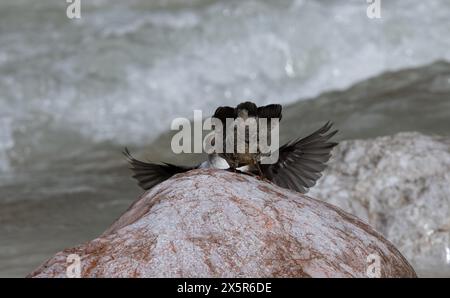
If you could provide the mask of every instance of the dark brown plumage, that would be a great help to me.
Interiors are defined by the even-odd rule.
[[[339,131],[336,130],[329,132],[332,125],[329,121],[325,125],[307,137],[291,141],[279,148],[279,160],[274,164],[261,164],[261,169],[264,177],[270,180],[281,187],[292,189],[302,193],[304,193],[310,188],[315,185],[316,181],[321,177],[321,173],[326,167],[326,163],[331,157],[331,151],[338,143],[328,141],[334,135]]]
[[[179,166],[168,163],[159,164],[153,163],[144,162],[136,159],[132,156],[126,147],[123,152],[129,163],[134,174],[132,177],[138,181],[138,185],[145,190],[147,190],[160,183],[168,179],[174,175],[180,173],[186,172],[195,168],[193,167]]]

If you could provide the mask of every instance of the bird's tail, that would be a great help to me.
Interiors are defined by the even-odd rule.
[[[191,167],[179,166],[167,163],[160,164],[150,163],[144,162],[136,159],[132,156],[126,147],[123,152],[123,153],[127,159],[130,164],[130,168],[134,174],[132,177],[138,181],[138,185],[145,190],[151,189],[154,186],[168,179],[174,175],[180,173],[187,172],[195,167]]]

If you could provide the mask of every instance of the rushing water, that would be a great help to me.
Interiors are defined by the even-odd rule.
[[[130,204],[139,192],[130,177],[119,151],[126,145],[142,149],[168,128],[174,116],[191,117],[193,108],[203,109],[207,115],[218,105],[235,103],[249,98],[261,104],[270,102],[289,103],[308,98],[317,98],[316,104],[296,122],[297,105],[287,111],[288,131],[294,131],[302,120],[330,118],[351,132],[343,137],[373,136],[403,130],[444,131],[449,83],[448,65],[443,62],[432,67],[420,67],[403,75],[381,77],[362,92],[360,88],[346,90],[350,99],[334,94],[331,108],[341,114],[324,114],[322,102],[328,102],[328,96],[316,97],[324,91],[347,88],[356,83],[388,71],[421,66],[440,60],[450,61],[450,1],[382,1],[382,19],[367,19],[365,0],[341,1],[210,1],[81,0],[81,20],[69,20],[65,15],[66,2],[56,0],[1,0],[0,5],[0,276],[23,275],[57,250],[95,237]],[[434,90],[440,104],[427,105],[426,113],[439,115],[443,121],[414,121],[406,116],[423,115],[423,101],[416,91]],[[364,101],[367,96],[372,108],[370,118],[358,117],[366,112]],[[159,142],[151,148],[161,157],[166,150]],[[377,106],[367,90],[382,98],[383,104]],[[395,117],[403,124],[397,127],[382,117]],[[397,114],[389,112],[406,105],[406,112]],[[426,74],[430,78],[427,82],[416,78]],[[402,100],[389,101],[394,94]]]

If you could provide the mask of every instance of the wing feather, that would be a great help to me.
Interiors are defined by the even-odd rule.
[[[278,104],[269,104],[271,105],[262,106],[257,108],[257,114],[259,118],[269,118],[267,119],[275,118],[279,118],[280,122],[281,121],[282,115],[282,106]]]
[[[147,190],[160,183],[168,179],[174,175],[178,173],[182,173],[190,170],[195,167],[191,167],[179,166],[167,163],[161,164],[149,163],[141,161],[136,159],[132,156],[126,147],[123,152],[129,163],[130,167],[134,174],[132,177],[138,181],[138,185],[145,190]]]
[[[272,181],[279,186],[284,187],[304,193],[311,187],[315,185],[317,181],[321,176],[321,172],[326,168],[326,162],[331,158],[331,151],[338,143],[328,141],[339,131],[335,130],[330,132],[332,125],[331,121],[326,124],[308,136],[300,139],[295,139],[280,147],[279,152],[279,159],[277,163],[268,165],[261,164],[261,169],[266,178]]]

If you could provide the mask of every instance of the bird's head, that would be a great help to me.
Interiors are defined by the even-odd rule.
[[[257,115],[257,109],[258,111],[256,104],[248,101],[246,102],[240,103],[236,108],[236,113],[237,117],[239,117],[245,120],[246,119],[250,117],[256,117]]]

